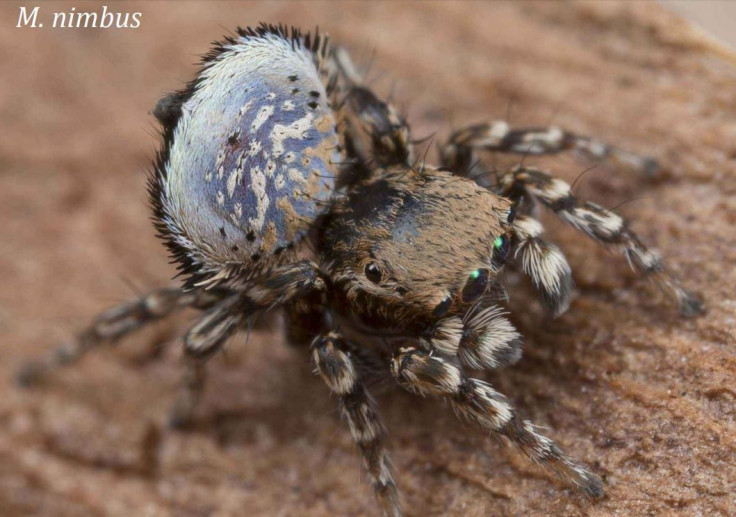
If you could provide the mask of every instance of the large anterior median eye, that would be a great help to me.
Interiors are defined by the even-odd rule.
[[[462,297],[463,301],[467,302],[475,300],[485,292],[488,283],[489,275],[489,271],[486,269],[476,269],[470,274],[462,291]]]
[[[382,278],[382,274],[380,269],[375,262],[369,262],[365,267],[364,272],[366,277],[372,282],[376,284],[380,283]]]
[[[493,244],[492,262],[494,266],[498,268],[502,266],[505,262],[508,257],[510,249],[510,239],[505,235],[499,235],[495,240]]]

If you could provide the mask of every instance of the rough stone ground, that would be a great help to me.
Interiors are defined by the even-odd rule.
[[[655,182],[599,168],[586,173],[578,192],[609,207],[619,205],[645,240],[657,245],[673,269],[708,300],[707,316],[683,321],[653,287],[636,279],[624,262],[547,217],[548,232],[564,248],[575,272],[577,287],[571,310],[557,321],[546,318],[523,285],[513,291],[514,320],[527,337],[525,357],[517,366],[487,375],[526,415],[605,478],[607,498],[594,504],[474,428],[458,423],[448,408],[389,388],[379,399],[391,436],[390,444],[408,515],[732,515],[736,513],[736,232],[736,70],[675,16],[655,4],[606,2],[597,4],[401,3],[162,3],[112,4],[111,9],[144,12],[141,30],[16,30],[17,4],[0,5],[0,122],[0,344],[0,465],[0,515],[70,516],[377,515],[356,451],[321,381],[311,374],[305,351],[284,347],[277,324],[232,343],[225,358],[215,360],[198,428],[189,434],[166,430],[165,415],[179,377],[178,346],[169,346],[156,361],[149,352],[179,337],[191,314],[131,338],[112,351],[104,350],[32,391],[17,391],[8,380],[20,364],[53,348],[104,308],[134,296],[134,291],[166,285],[173,271],[149,224],[144,175],[156,146],[155,125],[147,113],[161,94],[191,78],[196,57],[227,29],[264,20],[326,29],[365,61],[376,51],[371,74],[379,91],[387,93],[395,79],[395,99],[407,106],[416,136],[445,137],[453,126],[507,116],[515,124],[559,124],[659,158],[668,170]],[[552,160],[534,160],[572,182],[586,166],[560,156]],[[145,444],[158,444],[158,458],[140,459]],[[73,5],[42,3],[46,13]],[[99,8],[77,1],[77,10]]]

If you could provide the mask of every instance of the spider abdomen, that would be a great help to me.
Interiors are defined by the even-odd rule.
[[[222,45],[209,59],[188,92],[176,94],[178,114],[158,116],[163,123],[173,123],[167,159],[159,168],[160,203],[166,225],[163,232],[177,258],[197,274],[211,277],[220,274],[223,268],[237,268],[244,272],[274,263],[282,251],[296,244],[325,209],[333,191],[340,157],[340,148],[328,95],[319,69],[325,45],[316,39],[313,44],[298,34],[289,36],[277,29],[244,33]]]

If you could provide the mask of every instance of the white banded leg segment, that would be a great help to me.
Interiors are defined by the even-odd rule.
[[[364,82],[346,50],[338,47],[332,55],[332,64],[338,70],[342,89],[338,112],[339,125],[345,124],[348,143],[349,154],[355,154],[363,164],[372,163],[379,166],[399,164],[411,165],[414,160],[414,151],[410,136],[408,124],[391,103],[380,99]]]
[[[378,413],[377,406],[360,378],[358,365],[354,361],[347,344],[337,332],[330,332],[316,338],[311,346],[312,356],[317,372],[325,382],[330,390],[339,397],[339,408],[342,416],[348,423],[352,437],[361,450],[376,499],[385,517],[397,517],[402,514],[397,491],[392,475],[390,462],[383,444],[386,432]]]
[[[110,309],[97,317],[93,323],[73,340],[63,345],[45,359],[25,365],[18,374],[17,380],[20,385],[26,386],[37,382],[52,370],[75,363],[88,351],[104,344],[113,344],[130,333],[186,307],[206,309],[214,305],[232,292],[226,289],[200,290],[189,292],[174,288],[156,290],[141,298]]]
[[[535,462],[554,471],[559,475],[569,480],[591,497],[601,497],[603,493],[601,480],[565,455],[553,441],[537,433],[530,422],[521,420],[515,413],[514,409],[508,399],[498,392],[488,383],[468,377],[461,368],[440,357],[431,355],[423,350],[416,348],[402,348],[394,355],[391,365],[392,373],[402,387],[413,393],[444,398],[451,403],[457,414],[479,425],[484,429],[505,436]]]
[[[503,310],[498,307],[473,309],[463,319],[453,316],[441,320],[425,333],[419,341],[426,350],[433,350],[449,356],[459,356],[463,363],[475,369],[493,369],[513,364],[521,358],[522,337],[509,321],[504,316]]]
[[[533,155],[554,154],[569,150],[589,160],[608,163],[616,167],[626,168],[650,177],[656,175],[659,169],[657,162],[653,158],[640,156],[609,145],[603,142],[569,132],[557,127],[512,128],[505,121],[495,121],[489,123],[477,124],[460,130],[451,135],[449,142],[441,151],[443,165],[460,173],[467,171],[474,158],[473,153],[478,150]]]
[[[544,467],[552,470],[559,476],[573,483],[588,496],[594,498],[600,498],[605,495],[601,478],[587,470],[566,455],[554,441],[536,432],[531,422],[514,417],[510,423],[501,432],[520,448],[532,461]]]
[[[206,313],[187,333],[184,340],[185,351],[187,356],[198,360],[204,360],[220,349],[222,345],[244,322],[253,311],[243,311],[240,306],[242,302],[240,295],[233,295]]]
[[[501,179],[507,192],[516,191],[521,188],[538,199],[566,222],[605,246],[616,249],[625,256],[634,269],[644,275],[651,275],[661,288],[678,302],[681,314],[685,316],[693,316],[703,312],[703,304],[699,297],[683,288],[677,279],[668,272],[658,254],[654,251],[647,248],[629,228],[625,220],[612,210],[607,210],[592,202],[578,200],[573,196],[567,183],[541,170],[519,167]]]
[[[243,303],[248,306],[254,311],[267,309],[274,305],[282,304],[299,297],[319,291],[324,291],[326,286],[322,273],[317,265],[309,260],[303,260],[298,262],[278,267],[260,277],[253,279],[252,284],[247,288],[243,297]]]
[[[438,351],[438,352],[453,356],[458,354],[459,346],[463,336],[464,324],[461,318],[454,316],[439,320],[434,326],[425,333],[421,339],[424,346],[429,349]]]
[[[314,296],[325,289],[325,282],[317,266],[311,261],[305,260],[295,263],[279,267],[264,275],[254,279],[247,288],[228,297],[209,310],[188,332],[184,340],[184,347],[186,358],[186,366],[180,390],[171,413],[170,421],[172,425],[183,426],[190,422],[204,388],[204,362],[220,350],[228,339],[238,330],[244,327],[250,317],[275,305],[286,303],[301,297]]]
[[[523,341],[521,335],[505,316],[505,312],[499,307],[489,307],[474,311],[466,317],[465,326],[459,348],[459,355],[464,364],[476,369],[493,369],[503,367],[515,363],[521,358]]]
[[[236,294],[225,300],[209,311],[189,330],[184,339],[185,364],[179,388],[169,414],[169,425],[174,428],[186,428],[193,422],[195,412],[202,397],[205,385],[206,371],[206,361],[217,352],[221,350],[224,344],[230,336],[243,325],[249,314],[241,312],[239,308],[241,297]]]
[[[301,297],[314,296],[325,289],[325,283],[321,272],[313,262],[306,260],[276,268],[263,276],[254,279],[244,292],[235,294],[227,298],[210,310],[188,333],[185,339],[185,350],[188,356],[202,359],[206,358],[219,349],[224,342],[255,313],[268,309],[273,306],[286,303]]]
[[[411,165],[413,158],[413,146],[409,139],[409,129],[407,124],[392,105],[380,100],[369,88],[362,86],[351,86],[342,103],[342,109],[339,116],[346,124],[346,131],[350,139],[352,151],[358,156],[362,163],[373,163],[377,166],[387,166],[397,164]]]
[[[520,264],[525,274],[530,277],[535,288],[541,293],[544,305],[555,316],[559,315],[566,311],[570,303],[569,299],[572,286],[572,277],[570,267],[561,251],[558,247],[539,238],[543,231],[542,225],[535,219],[529,216],[517,216],[513,223],[513,229],[515,240],[512,256]]]
[[[485,382],[468,377],[460,367],[441,357],[429,353],[418,348],[402,348],[392,357],[391,368],[392,374],[403,388],[417,395],[441,397],[447,398],[459,414],[477,423],[486,429],[496,431],[501,429],[513,418],[513,409],[507,399]]]

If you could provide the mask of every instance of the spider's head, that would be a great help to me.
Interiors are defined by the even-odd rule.
[[[320,245],[327,268],[349,305],[347,310],[364,318],[374,325],[406,329],[422,327],[453,315],[463,316],[484,297],[492,294],[497,284],[496,277],[508,255],[510,246],[510,202],[489,192],[472,181],[441,170],[414,171],[400,168],[376,173],[371,179],[352,187],[345,197],[336,202],[327,222]]]

